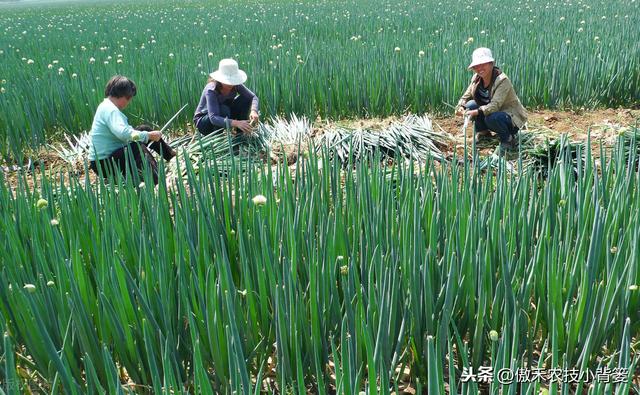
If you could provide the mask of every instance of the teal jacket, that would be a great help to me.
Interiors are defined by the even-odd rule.
[[[90,134],[92,146],[89,152],[89,160],[92,161],[104,159],[110,157],[113,152],[133,141],[148,142],[148,132],[135,130],[128,122],[127,118],[116,106],[109,98],[105,98],[98,107],[95,114]]]

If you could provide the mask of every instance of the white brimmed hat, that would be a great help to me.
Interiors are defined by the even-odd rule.
[[[219,63],[218,69],[210,74],[211,78],[221,83],[229,85],[239,85],[243,83],[247,80],[247,76],[245,72],[239,69],[238,65],[236,61],[232,59],[222,59]]]
[[[491,62],[495,62],[494,58],[493,58],[491,50],[487,48],[482,47],[474,50],[472,56],[472,61],[468,67],[470,69],[478,65],[487,63]]]

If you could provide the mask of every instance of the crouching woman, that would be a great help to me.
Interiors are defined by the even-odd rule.
[[[483,138],[490,137],[492,131],[500,137],[501,148],[509,149],[514,147],[516,142],[514,137],[527,121],[527,113],[520,101],[509,78],[496,66],[491,51],[487,48],[477,48],[472,55],[472,61],[468,68],[473,70],[474,74],[468,87],[458,102],[457,115],[469,115],[475,120],[474,129],[476,143]]]
[[[258,97],[243,84],[247,79],[246,73],[239,69],[237,62],[232,59],[222,59],[217,70],[210,74],[209,80],[204,88],[193,118],[194,124],[202,135],[207,135],[225,128],[229,131],[233,128],[244,133],[251,133],[253,125],[259,120],[258,105]]]
[[[144,125],[137,128],[130,126],[126,117],[122,112],[130,103],[137,91],[135,83],[124,76],[116,75],[110,79],[105,88],[105,98],[96,111],[93,121],[90,136],[92,145],[89,152],[90,168],[98,175],[107,178],[111,175],[115,177],[118,172],[127,177],[140,177],[144,168],[148,167],[151,171],[154,183],[157,184],[158,180],[157,163],[149,151],[149,148],[162,155],[165,160],[171,160],[177,153],[163,140],[161,132]]]

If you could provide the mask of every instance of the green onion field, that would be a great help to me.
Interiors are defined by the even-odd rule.
[[[28,1],[0,2],[0,318],[0,394],[510,394],[640,394],[640,123],[611,129],[608,142],[541,138],[534,128],[521,131],[518,152],[506,158],[476,150],[469,137],[462,140],[436,128],[427,114],[449,114],[472,76],[466,68],[476,47],[489,46],[527,109],[549,109],[638,108],[640,101],[640,1],[537,1],[281,0],[99,1]],[[136,82],[139,92],[125,112],[131,123],[162,125],[184,104],[189,104],[169,130],[179,157],[160,167],[161,183],[154,188],[148,172],[137,178],[107,182],[90,177],[80,142],[102,98],[106,81],[114,74],[124,74]],[[246,85],[260,97],[262,123],[253,137],[195,136],[190,121],[208,75],[224,57],[234,57],[249,76]],[[355,120],[374,117],[398,119],[380,131],[336,126],[318,136],[314,126],[321,120]],[[55,168],[42,152],[57,156],[68,166]]]

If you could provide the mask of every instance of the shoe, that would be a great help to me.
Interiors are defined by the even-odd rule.
[[[476,144],[488,139],[492,137],[492,135],[490,131],[488,130],[484,130],[476,133],[474,138]]]
[[[163,157],[165,161],[169,161],[175,157],[177,156],[177,152],[173,149],[163,140],[161,140],[162,154]]]
[[[171,148],[162,138],[160,141],[149,144],[148,147],[157,153],[161,155],[165,161],[169,161],[177,155],[176,151]]]
[[[504,152],[513,151],[517,146],[517,141],[512,134],[511,134],[507,140],[500,143],[500,150]]]

